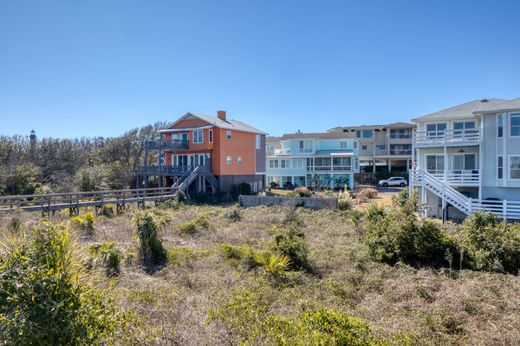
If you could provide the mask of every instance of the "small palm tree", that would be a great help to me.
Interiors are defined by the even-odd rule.
[[[290,265],[290,260],[287,256],[279,254],[272,254],[268,252],[262,252],[255,255],[255,259],[258,264],[260,264],[265,271],[271,275],[275,276],[279,276],[285,273],[288,269]]]

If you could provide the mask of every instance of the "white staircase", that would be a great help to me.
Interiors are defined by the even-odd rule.
[[[410,186],[423,187],[438,196],[444,203],[448,203],[458,209],[465,214],[469,215],[478,211],[483,211],[496,214],[498,217],[506,219],[520,219],[520,201],[515,201],[501,200],[497,201],[491,200],[482,200],[466,197],[455,189],[433,175],[423,170],[417,170],[411,173]]]
[[[218,190],[218,182],[216,178],[210,173],[208,174],[204,169],[205,167],[199,165],[192,169],[187,171],[173,184],[172,188],[181,191],[186,192],[188,188],[199,176],[199,175],[203,175],[206,180],[212,185],[215,190]]]

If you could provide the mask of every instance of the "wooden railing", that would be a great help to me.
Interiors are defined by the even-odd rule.
[[[143,204],[148,201],[162,201],[174,197],[177,189],[169,188],[147,188],[145,189],[133,189],[119,190],[97,191],[66,193],[61,193],[34,195],[26,195],[4,196],[0,197],[0,212],[6,212],[18,210],[31,211],[51,212],[69,208],[76,213],[80,207],[94,207],[98,208],[108,204],[116,205],[118,209],[122,207],[126,204]]]

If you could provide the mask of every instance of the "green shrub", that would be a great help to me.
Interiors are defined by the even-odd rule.
[[[94,232],[94,216],[92,212],[88,212],[86,213],[81,215],[75,216],[70,219],[70,225],[74,228],[80,230],[81,230],[87,233],[87,235],[92,236]]]
[[[188,201],[188,200],[187,196],[185,192],[181,190],[178,190],[175,196],[178,203],[187,203]]]
[[[178,225],[177,228],[179,233],[185,235],[191,235],[197,233],[199,230],[206,229],[210,228],[211,224],[207,217],[205,215],[201,214],[196,217],[196,218],[192,220]]]
[[[101,215],[109,218],[113,217],[115,213],[114,210],[114,206],[112,205],[103,205],[100,210],[99,213]]]
[[[308,254],[309,252],[303,231],[301,230],[299,226],[293,223],[286,228],[278,227],[275,228],[274,239],[275,244],[272,249],[272,252],[286,256],[290,261],[287,268],[299,270],[301,269],[310,270],[310,265],[308,261]]]
[[[159,203],[158,206],[161,209],[169,209],[176,210],[180,208],[182,204],[182,202],[180,202],[176,199],[170,199]]]
[[[357,222],[358,227],[362,227],[364,234],[364,242],[367,247],[372,258],[378,261],[394,264],[400,261],[414,265],[418,264],[439,265],[446,264],[445,255],[448,250],[452,253],[457,252],[453,241],[449,238],[441,226],[429,220],[419,220],[414,210],[415,206],[414,201],[401,201],[396,199],[392,208],[386,209],[370,204],[361,220]]]
[[[352,198],[348,192],[344,192],[346,193],[342,193],[338,199],[338,208],[341,210],[350,210],[353,208],[354,204],[353,198]]]
[[[312,192],[307,188],[302,186],[303,187],[297,187],[294,191],[296,195],[296,196],[303,197],[310,197],[312,196]]]
[[[255,254],[254,258],[257,264],[263,268],[265,272],[275,277],[279,277],[285,273],[289,269],[290,265],[290,260],[287,256],[279,254],[274,254],[267,252],[259,252]]]
[[[209,321],[218,322],[238,336],[240,344],[249,345],[263,344],[270,345],[345,345],[354,346],[387,345],[388,343],[373,336],[368,325],[360,319],[348,316],[345,312],[319,308],[302,312],[295,317],[286,317],[273,313],[269,313],[269,308],[265,301],[258,295],[247,291],[237,291],[231,301],[218,309],[209,312]]]
[[[462,226],[462,244],[468,261],[473,269],[478,270],[506,272],[517,274],[520,268],[520,224],[512,224],[500,223],[494,215],[489,213],[476,213],[465,220]]]
[[[242,219],[242,215],[241,210],[239,207],[233,207],[228,209],[227,209],[225,213],[224,212],[224,217],[230,221],[235,222],[237,222],[241,220]]]
[[[14,233],[18,233],[21,231],[22,227],[22,223],[19,217],[15,216],[9,220],[8,229],[10,232]]]
[[[92,245],[89,250],[92,257],[92,265],[95,266],[100,262],[99,264],[105,267],[105,272],[107,276],[116,276],[120,274],[120,264],[123,256],[122,253],[115,243],[110,242],[106,242],[101,244]]]
[[[0,258],[0,338],[4,344],[23,345],[83,345],[111,343],[117,330],[122,327],[128,315],[119,313],[112,304],[103,298],[103,293],[89,285],[83,272],[81,263],[75,254],[75,247],[65,228],[47,224],[32,230],[30,237],[5,245],[1,252],[5,253]]]
[[[136,214],[133,221],[134,221],[135,231],[139,242],[138,249],[139,257],[142,264],[147,267],[163,263],[167,258],[167,253],[162,244],[157,232],[158,226],[151,213],[145,212]]]

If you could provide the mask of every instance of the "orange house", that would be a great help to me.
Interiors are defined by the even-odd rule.
[[[246,183],[250,185],[253,192],[261,191],[264,186],[266,172],[265,133],[240,121],[228,119],[225,111],[218,111],[217,116],[211,116],[192,113],[187,113],[176,121],[167,129],[161,130],[161,140],[148,143],[145,147],[146,151],[159,151],[159,165],[143,167],[141,171],[145,177],[154,176],[159,177],[159,185],[162,186],[165,179],[166,186],[173,185],[187,190],[200,192],[221,190],[226,191],[234,184]]]

